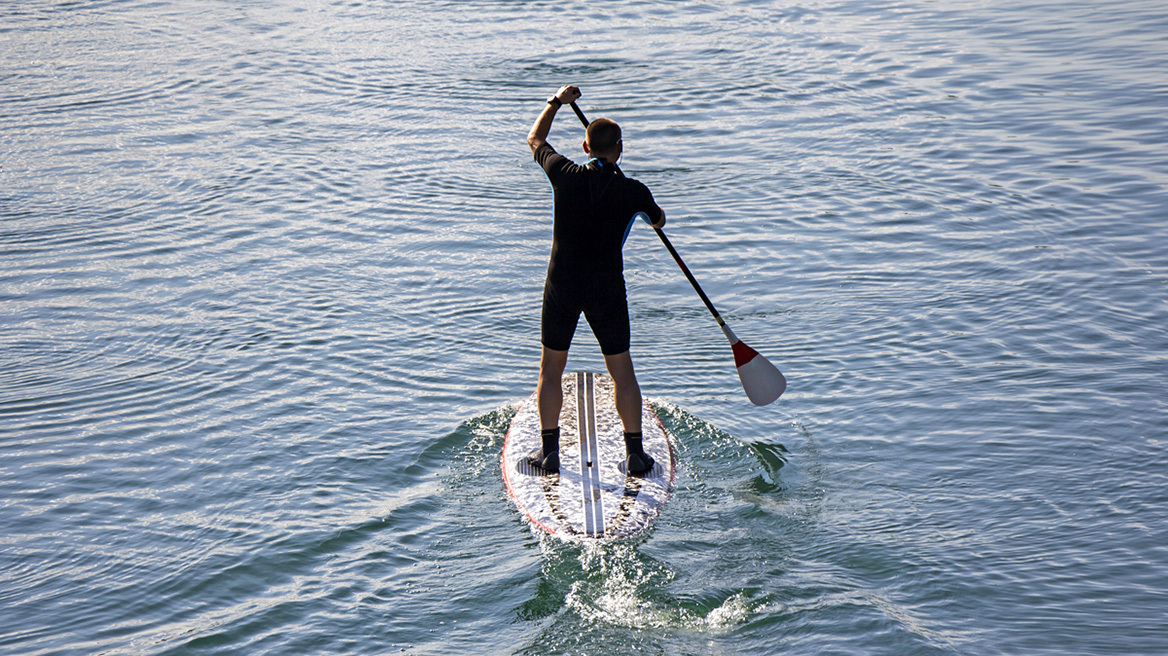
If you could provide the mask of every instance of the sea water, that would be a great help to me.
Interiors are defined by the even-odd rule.
[[[1168,13],[1162,2],[575,1],[18,0],[0,5],[0,646],[3,654],[1168,654]],[[523,139],[547,97],[565,82],[581,86],[583,110],[624,125],[624,171],[648,184],[669,216],[668,234],[736,333],[785,371],[791,386],[777,404],[756,408],[744,398],[725,339],[651,230],[638,225],[625,248],[635,361],[644,391],[678,442],[678,486],[664,515],[642,539],[593,547],[557,542],[526,526],[503,491],[498,453],[516,404],[533,391],[539,355],[539,304],[550,239],[551,194]],[[562,152],[580,158],[581,126],[564,110],[549,137]],[[568,367],[600,371],[599,349],[582,322]]]

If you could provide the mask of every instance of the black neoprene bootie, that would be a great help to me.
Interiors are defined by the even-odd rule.
[[[545,453],[542,448],[533,451],[525,458],[525,462],[531,466],[550,473],[555,473],[559,471],[559,454],[558,450]]]
[[[629,475],[642,476],[648,473],[653,469],[655,462],[649,455],[644,452],[643,445],[642,432],[633,433],[625,431],[624,438],[626,449],[626,469]]]
[[[526,463],[532,466],[548,472],[559,472],[559,449],[560,429],[557,427],[553,429],[546,429],[541,431],[541,448],[534,451],[525,458]]]

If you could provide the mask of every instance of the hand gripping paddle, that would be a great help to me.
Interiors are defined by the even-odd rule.
[[[786,380],[782,373],[769,361],[755,350],[738,339],[722,318],[661,228],[654,228],[659,237],[718,324],[731,345],[741,383],[750,401],[756,405],[766,405],[778,399],[786,389]],[[574,101],[570,106],[586,128],[590,123]]]

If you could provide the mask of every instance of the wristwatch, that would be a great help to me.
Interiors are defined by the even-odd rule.
[[[548,98],[547,103],[556,107],[562,106],[562,101],[555,95]]]

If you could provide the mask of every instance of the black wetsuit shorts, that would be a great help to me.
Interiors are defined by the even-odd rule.
[[[550,278],[545,282],[541,326],[541,343],[549,349],[565,351],[569,349],[581,313],[583,313],[604,355],[615,355],[629,350],[631,332],[626,293],[623,275],[606,281],[588,280],[586,284],[555,285]]]

